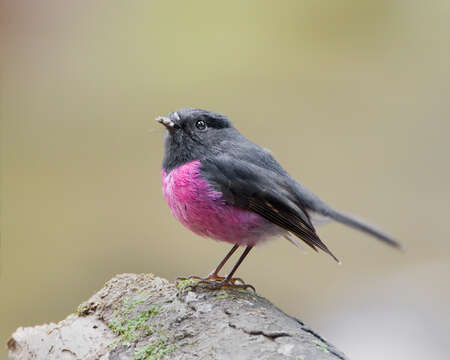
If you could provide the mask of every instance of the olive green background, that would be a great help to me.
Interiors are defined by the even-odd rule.
[[[215,1],[61,1],[0,2],[1,31],[1,224],[0,339],[2,345],[17,327],[61,320],[118,272],[151,272],[170,279],[182,274],[207,274],[231,246],[198,237],[182,227],[171,215],[161,193],[160,180],[163,130],[153,119],[181,107],[200,107],[228,114],[238,129],[252,140],[268,148],[293,176],[334,206],[370,220],[396,236],[406,246],[403,252],[396,251],[362,234],[333,223],[318,229],[322,238],[343,262],[340,267],[325,255],[309,252],[306,256],[283,239],[276,239],[254,250],[237,273],[285,311],[304,320],[353,359],[447,359],[450,328],[449,156],[450,108],[450,3],[446,1],[394,0]]]

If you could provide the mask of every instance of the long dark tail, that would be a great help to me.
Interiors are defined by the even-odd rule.
[[[352,215],[346,214],[342,212],[335,210],[331,208],[327,208],[323,213],[323,214],[328,216],[332,219],[356,229],[369,234],[377,238],[394,247],[401,248],[401,244],[388,234],[358,218]]]

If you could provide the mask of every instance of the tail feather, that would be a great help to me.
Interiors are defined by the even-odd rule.
[[[334,220],[366,233],[371,235],[388,244],[394,247],[401,248],[401,244],[393,238],[393,237],[374,226],[369,224],[362,220],[352,215],[347,214],[330,208],[325,211],[321,213],[325,214]]]

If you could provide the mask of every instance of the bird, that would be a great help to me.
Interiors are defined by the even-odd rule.
[[[164,151],[161,174],[163,195],[173,215],[187,228],[198,235],[234,244],[222,261],[205,277],[191,276],[178,279],[195,279],[214,288],[225,287],[233,287],[254,288],[239,278],[233,277],[237,269],[253,247],[275,237],[283,237],[296,246],[303,248],[297,238],[314,250],[321,250],[338,262],[340,261],[321,239],[317,233],[316,228],[322,222],[335,221],[366,233],[389,245],[399,248],[400,244],[390,235],[356,217],[335,209],[323,201],[291,176],[274,158],[271,151],[250,141],[237,130],[227,116],[211,111],[195,108],[183,108],[164,116],[157,117],[156,121],[165,127]],[[225,264],[240,246],[245,246],[245,249],[226,277],[218,275]]]

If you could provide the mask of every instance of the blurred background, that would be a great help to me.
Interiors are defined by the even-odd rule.
[[[1,41],[1,224],[0,341],[3,345],[17,327],[61,320],[118,272],[150,272],[169,279],[185,274],[208,274],[231,246],[198,237],[182,227],[171,215],[161,193],[160,168],[163,151],[163,129],[153,119],[181,107],[200,107],[227,114],[244,135],[270,149],[291,174],[332,205],[370,220],[398,238],[405,245],[405,252],[396,251],[367,236],[334,223],[318,229],[321,236],[343,263],[340,267],[324,254],[302,254],[286,241],[278,239],[254,250],[238,272],[261,293],[290,314],[300,318],[353,359],[448,359],[450,324],[449,134],[450,128],[450,2],[443,0],[428,2],[418,0],[230,1],[226,2],[194,1],[61,2],[55,1],[13,1],[0,3]],[[2,346],[0,358],[7,358]]]

